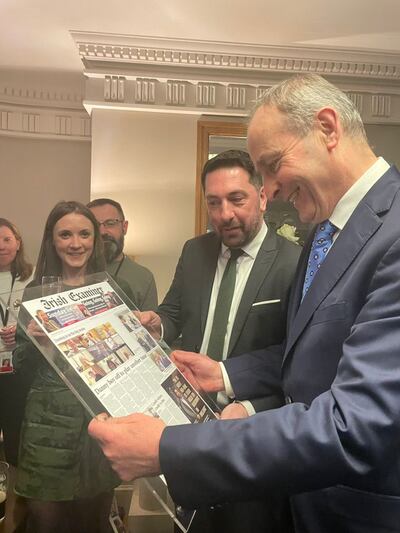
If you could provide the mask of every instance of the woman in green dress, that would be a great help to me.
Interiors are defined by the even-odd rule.
[[[109,533],[111,529],[108,518],[112,501],[113,489],[119,482],[98,446],[86,433],[90,416],[25,334],[19,331],[15,353],[15,363],[18,368],[33,368],[35,375],[27,400],[20,445],[19,468],[16,492],[28,500],[28,531],[34,533]],[[90,210],[78,202],[59,202],[51,212],[46,224],[33,285],[40,285],[44,276],[61,276],[65,289],[85,285],[85,275],[105,270],[103,245],[96,220]],[[38,326],[32,322],[27,329],[31,335],[40,335]]]

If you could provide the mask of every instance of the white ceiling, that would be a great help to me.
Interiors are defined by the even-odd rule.
[[[83,67],[69,30],[133,35],[270,45],[305,45],[330,46],[400,52],[400,0],[336,0],[332,3],[325,0],[270,0],[188,0],[120,0],[116,2],[101,0],[69,0],[65,2],[50,0],[0,0],[0,69],[82,71]]]

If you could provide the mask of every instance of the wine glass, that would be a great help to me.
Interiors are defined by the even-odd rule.
[[[42,279],[42,296],[50,296],[48,295],[56,294],[62,291],[62,278],[59,276],[43,276]]]

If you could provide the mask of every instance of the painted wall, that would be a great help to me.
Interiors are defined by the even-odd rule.
[[[376,155],[384,157],[389,163],[394,164],[400,169],[400,126],[396,125],[376,125],[368,124],[366,127],[366,131],[369,142]]]
[[[10,219],[19,227],[23,237],[28,257],[32,261],[36,260],[43,234],[44,224],[50,211],[59,200],[78,200],[84,203],[89,202],[90,186],[90,142],[21,138],[0,136],[0,180],[1,184],[0,205],[0,216]]]
[[[75,199],[86,203],[91,197],[108,196],[120,201],[124,208],[130,224],[125,250],[155,274],[161,300],[170,285],[183,243],[194,235],[197,116],[155,113],[96,110],[92,118],[92,152],[90,142],[36,139],[0,136],[0,215],[12,220],[21,228],[29,258],[35,261],[42,236],[44,223],[51,208],[61,199]],[[400,126],[367,125],[367,134],[375,152],[400,167]]]
[[[198,116],[106,110],[94,110],[92,117],[92,165],[91,198],[110,197],[120,202],[123,207],[129,226],[125,247],[125,252],[152,271],[156,279],[160,302],[170,285],[184,241],[194,236],[197,123]]]

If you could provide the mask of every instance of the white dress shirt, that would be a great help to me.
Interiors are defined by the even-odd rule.
[[[338,235],[343,228],[362,199],[368,192],[390,167],[390,165],[380,156],[375,163],[354,183],[342,197],[337,204],[332,214],[328,219],[338,228],[333,237],[333,241],[334,243]]]
[[[238,308],[240,304],[245,287],[256,257],[268,231],[265,223],[263,223],[259,231],[252,241],[246,245],[242,247],[244,253],[238,257],[236,265],[236,275],[235,288],[230,309],[226,333],[224,343],[223,353],[221,355],[221,359],[226,359],[233,326]],[[208,345],[213,323],[215,307],[221,282],[225,268],[230,257],[230,249],[222,243],[214,279],[208,311],[207,319],[201,347],[199,353],[207,353]]]

